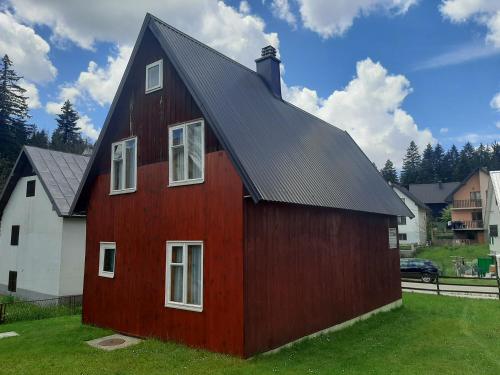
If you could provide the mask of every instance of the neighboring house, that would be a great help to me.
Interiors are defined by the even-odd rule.
[[[490,178],[488,190],[487,201],[485,211],[485,227],[487,231],[490,253],[497,255],[498,263],[500,266],[500,239],[499,235],[500,219],[500,171],[490,171]]]
[[[455,240],[477,243],[485,243],[485,229],[483,220],[485,213],[485,209],[489,179],[488,171],[484,168],[476,168],[448,195],[447,200],[451,205],[451,210],[452,228]]]
[[[413,244],[424,245],[427,240],[427,215],[430,210],[423,202],[402,186],[393,183],[392,186],[397,195],[401,198],[406,205],[413,214],[414,218],[409,218],[405,216],[398,216],[398,235],[400,244]]]
[[[389,309],[401,303],[397,216],[412,215],[345,130],[340,130],[281,99],[279,62],[272,47],[264,48],[255,72],[147,14],[71,212],[87,214],[87,239],[82,322],[137,336],[154,337],[245,357],[276,348],[293,341],[381,309]]]
[[[447,182],[445,183],[414,184],[409,184],[409,191],[417,198],[431,209],[433,218],[440,218],[442,211],[450,204],[445,200],[455,188],[460,185],[460,182]]]
[[[85,217],[69,217],[69,210],[89,159],[83,156],[25,146],[22,150],[0,197],[0,294],[11,294],[26,299],[39,299],[82,294],[85,242]]]

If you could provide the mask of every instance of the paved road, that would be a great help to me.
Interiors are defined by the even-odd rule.
[[[477,293],[466,293],[469,292],[491,292],[498,293],[498,287],[482,286],[471,286],[449,285],[440,285],[441,294],[446,295],[463,297],[474,298],[498,299],[497,295]],[[402,288],[404,291],[431,294],[437,294],[437,288],[436,284],[424,283],[410,282],[402,281]],[[420,288],[426,290],[417,290],[404,289],[407,288]]]

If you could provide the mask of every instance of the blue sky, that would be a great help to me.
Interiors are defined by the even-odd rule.
[[[2,2],[0,24],[0,53],[9,53],[34,97],[33,121],[40,127],[51,131],[55,126],[54,116],[62,101],[68,98],[74,101],[83,119],[82,126],[89,137],[95,138],[103,122],[145,13],[149,11],[175,26],[251,67],[261,47],[268,43],[278,45],[284,68],[283,81],[285,99],[348,131],[378,166],[389,156],[398,164],[409,141],[414,138],[422,148],[427,142],[440,142],[447,148],[453,143],[460,145],[469,140],[476,144],[500,139],[500,96],[495,100],[495,95],[500,94],[500,2],[493,0],[478,0],[472,8],[465,0],[354,0],[350,3],[321,0],[305,0],[227,1],[222,3],[206,0],[163,1],[147,0],[141,3],[124,0],[120,12],[109,3],[89,1],[86,6],[72,1],[62,3],[55,1],[11,0]]]

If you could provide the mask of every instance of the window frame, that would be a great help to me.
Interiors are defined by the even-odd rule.
[[[408,241],[407,237],[407,233],[398,233],[398,240],[401,241]],[[401,238],[404,237],[406,238]]]
[[[36,195],[36,179],[31,179],[26,181],[26,192],[25,197],[35,197]],[[30,190],[29,186],[33,186],[32,191]],[[28,195],[29,194],[31,195]]]
[[[166,241],[166,248],[165,279],[165,307],[185,310],[197,312],[203,312],[203,307],[204,283],[203,284],[204,272],[204,245],[203,241]],[[200,305],[189,304],[185,302],[187,299],[187,270],[188,250],[188,245],[199,245],[201,248],[201,259],[200,282],[201,295],[200,296]],[[182,246],[183,248],[182,258],[183,276],[183,287],[182,298],[183,302],[177,302],[171,301],[171,281],[170,274],[172,254],[172,246]]]
[[[11,231],[10,246],[19,246],[20,232],[20,225],[12,225],[11,227]],[[14,236],[14,228],[17,228],[17,233],[15,237]],[[15,238],[15,242],[14,240]]]
[[[100,242],[99,245],[99,265],[98,276],[108,278],[114,278],[116,269],[116,255],[117,251],[116,242]],[[114,251],[114,257],[113,272],[105,271],[104,270],[104,260],[105,250],[113,247]]]
[[[137,178],[138,160],[137,156],[138,144],[138,136],[133,136],[113,143],[111,144],[110,167],[110,195],[124,194],[131,193],[137,191]],[[122,159],[123,166],[121,176],[123,180],[123,184],[125,184],[126,170],[127,165],[125,155],[126,143],[131,140],[135,140],[134,156],[135,160],[134,177],[134,187],[115,190],[113,188],[113,184],[115,176],[115,172],[113,156],[113,149],[115,145],[122,144],[122,148],[123,152]]]
[[[17,277],[18,275],[17,271],[9,270],[8,275],[8,287],[7,285],[8,292],[15,293],[17,292]]]
[[[146,64],[146,69],[145,76],[146,74],[145,87],[145,94],[146,94],[159,90],[163,88],[163,59],[161,59],[147,65]],[[149,69],[155,67],[155,66],[159,66],[159,81],[158,85],[148,88]]]
[[[407,224],[406,220],[406,216],[397,216],[397,221],[398,225],[399,225],[403,226]]]
[[[169,161],[168,165],[169,173],[169,182],[168,186],[171,187],[196,184],[204,183],[205,171],[205,122],[203,118],[192,120],[186,122],[180,123],[169,126],[168,133],[168,151]],[[185,177],[188,176],[188,171],[189,143],[187,139],[187,126],[199,123],[201,123],[201,152],[202,156],[201,161],[201,178],[189,179]],[[183,180],[173,181],[173,155],[172,148],[174,147],[173,142],[173,132],[178,129],[183,129],[184,164],[184,174],[185,178]]]

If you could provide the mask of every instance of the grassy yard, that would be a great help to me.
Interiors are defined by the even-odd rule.
[[[470,261],[488,255],[489,252],[488,245],[471,245],[467,246],[435,246],[418,250],[416,257],[434,261],[440,268],[446,276],[456,276],[455,269],[452,260],[452,256],[460,256],[464,257],[466,261]]]
[[[81,325],[79,316],[60,317],[28,322],[19,322],[0,326],[0,332],[15,330],[22,336],[0,340],[0,374],[7,374],[166,374],[405,374],[500,374],[500,303],[496,301],[462,299],[450,297],[412,294],[404,294],[404,307],[387,313],[380,314],[344,330],[306,341],[273,355],[261,356],[248,361],[189,348],[171,343],[148,340],[136,346],[113,352],[104,352],[89,347],[83,342],[106,335],[111,331]]]
[[[15,299],[11,296],[4,296],[0,295],[0,303],[8,303],[6,311],[5,321],[8,323],[20,321],[44,319],[54,317],[70,315],[81,312],[81,308],[77,307],[74,309],[70,309],[69,307],[60,305],[52,305],[38,306],[34,304],[20,301]],[[16,302],[13,305],[12,302]]]

